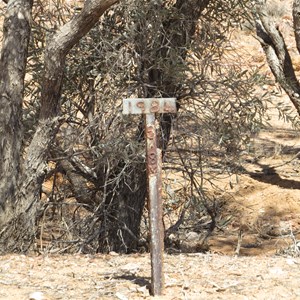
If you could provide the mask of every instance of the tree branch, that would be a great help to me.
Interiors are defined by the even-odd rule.
[[[68,22],[56,31],[56,32],[48,42],[45,52],[45,76],[42,91],[42,99],[40,117],[41,120],[50,117],[55,117],[59,112],[59,103],[66,56],[72,48],[82,37],[86,35],[91,28],[96,24],[102,14],[110,7],[120,0],[86,0],[83,8],[79,14],[75,16]]]
[[[256,28],[257,35],[262,47],[264,51],[270,68],[273,74],[278,82],[288,95],[291,101],[296,109],[299,116],[300,116],[300,85],[295,73],[293,66],[292,61],[283,37],[278,27],[271,20],[267,13],[265,3],[260,3],[262,4],[257,5]]]
[[[294,0],[293,5],[293,19],[294,31],[296,43],[297,48],[299,53],[300,53],[300,0]]]

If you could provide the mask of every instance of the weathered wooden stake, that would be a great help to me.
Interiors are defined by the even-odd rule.
[[[139,98],[137,99],[123,99],[123,114],[145,114],[145,131],[147,155],[148,192],[150,207],[150,211],[149,215],[150,221],[151,245],[151,292],[153,296],[161,295],[164,287],[163,264],[164,234],[162,220],[163,215],[162,210],[161,188],[162,184],[161,178],[162,168],[162,163],[161,150],[157,146],[156,126],[155,117],[155,113],[176,113],[176,98]]]

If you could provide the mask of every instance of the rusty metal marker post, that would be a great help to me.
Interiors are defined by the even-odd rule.
[[[162,185],[161,178],[162,166],[161,149],[157,148],[155,113],[176,113],[176,98],[138,98],[136,99],[123,99],[123,114],[145,114],[145,132],[147,152],[148,191],[150,206],[150,221],[151,243],[151,292],[153,296],[161,295],[164,286],[163,269],[163,262],[164,236],[162,220],[162,209],[161,186]]]

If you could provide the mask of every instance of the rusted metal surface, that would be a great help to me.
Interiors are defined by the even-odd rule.
[[[162,171],[162,157],[161,150],[157,148],[156,124],[155,113],[176,113],[176,98],[153,98],[145,99],[140,98],[136,99],[123,99],[123,114],[145,114],[145,135],[146,139],[147,161],[148,187],[150,213],[149,214],[150,222],[151,244],[150,248],[151,252],[151,292],[153,296],[161,295],[164,287],[163,264],[164,237],[162,205],[161,189],[162,185],[162,181],[161,177]]]
[[[152,295],[161,295],[164,287],[163,264],[163,252],[164,248],[163,239],[162,209],[161,186],[162,184],[161,179],[161,171],[162,167],[161,158],[161,150],[157,148],[157,142],[155,124],[155,116],[152,114],[146,114],[146,130],[147,160],[148,182],[149,203],[150,211],[149,210],[151,241],[150,247],[151,255],[151,291]]]
[[[174,98],[131,98],[127,99],[123,99],[123,114],[140,114],[161,113],[176,113],[176,99]]]
[[[150,218],[152,221],[150,222],[151,226],[151,266],[152,271],[151,276],[152,276],[151,287],[151,291],[153,295],[161,295],[163,291],[164,287],[163,259],[164,247],[164,238],[163,215],[163,210],[161,192],[162,180],[161,176],[162,164],[162,154],[161,149],[157,149],[158,166],[157,179],[157,185],[156,187],[158,196],[155,200],[150,203]]]

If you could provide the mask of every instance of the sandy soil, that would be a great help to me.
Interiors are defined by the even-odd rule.
[[[110,255],[88,256],[79,255],[49,256],[34,256],[9,255],[0,258],[0,299],[99,299],[150,299],[148,288],[150,277],[150,268],[149,255],[132,255],[122,256]],[[187,254],[183,255],[165,255],[165,287],[164,295],[158,299],[283,299],[300,299],[300,288],[299,284],[300,272],[300,258],[268,257],[234,257],[211,254]]]

